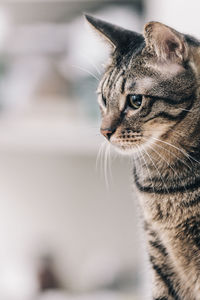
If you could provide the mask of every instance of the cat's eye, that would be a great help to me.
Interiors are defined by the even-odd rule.
[[[139,109],[140,105],[141,107],[143,96],[140,94],[129,94],[127,97],[127,102],[128,106],[134,109]]]

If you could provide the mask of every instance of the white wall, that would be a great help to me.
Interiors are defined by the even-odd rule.
[[[146,6],[146,15],[145,20],[146,22],[151,21],[159,21],[165,23],[170,26],[174,27],[178,30],[184,33],[187,33],[195,35],[200,38],[199,13],[200,15],[200,2],[197,0],[183,1],[185,0],[146,0],[145,4]]]

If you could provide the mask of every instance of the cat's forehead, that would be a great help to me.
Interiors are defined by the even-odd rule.
[[[117,91],[122,93],[126,90],[137,89],[139,93],[143,93],[148,90],[152,89],[154,86],[163,81],[169,80],[175,77],[184,71],[182,67],[174,64],[169,64],[165,65],[156,63],[154,63],[150,60],[148,60],[141,56],[136,58],[135,56],[129,60],[129,62],[119,64],[121,65],[114,64],[110,67],[103,78],[102,83],[104,89],[109,89],[113,88],[113,92],[117,92]]]
[[[156,61],[154,57],[152,57],[147,54],[147,56],[143,51],[136,54],[136,56],[134,52],[128,62],[126,60],[126,56],[119,69],[122,67],[124,68],[124,76],[131,81],[131,80],[135,80],[138,84],[140,82],[142,86],[146,83],[148,87],[151,81],[152,84],[153,82],[154,81],[160,81],[167,80],[173,78],[177,76],[185,71],[183,66],[179,64],[172,62],[165,63],[163,62]],[[117,65],[113,67],[118,69]]]
[[[102,88],[104,90],[113,88],[113,92],[121,91],[119,92],[123,93],[127,87],[131,88],[135,86],[140,87],[144,86],[148,87],[153,84],[156,79],[156,75],[158,72],[153,70],[153,68],[149,67],[141,55],[136,56],[134,55],[131,57],[124,57],[123,60],[114,59],[111,65],[109,65],[105,73],[101,82]]]

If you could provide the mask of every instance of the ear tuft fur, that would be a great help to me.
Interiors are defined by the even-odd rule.
[[[157,22],[150,22],[145,25],[144,30],[144,35],[147,47],[151,50],[153,50],[156,54],[158,59],[162,61],[171,61],[179,63],[182,63],[187,60],[188,56],[188,48],[183,35],[175,30],[161,23]]]

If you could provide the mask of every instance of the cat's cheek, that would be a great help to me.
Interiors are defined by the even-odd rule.
[[[145,137],[147,139],[155,138],[159,138],[165,134],[170,130],[170,128],[174,123],[175,122],[166,123],[166,121],[162,123],[161,120],[154,119],[144,125],[147,125],[143,127],[144,138]]]

